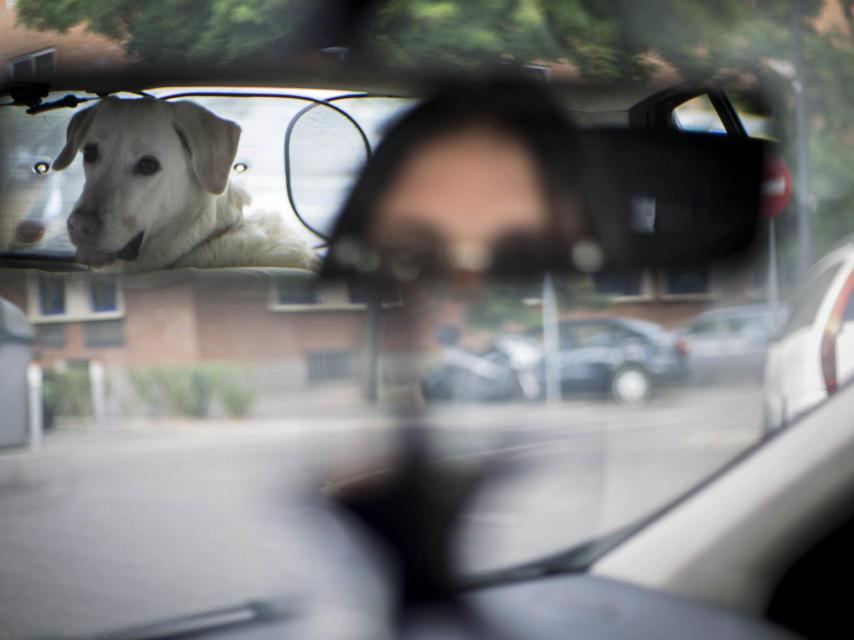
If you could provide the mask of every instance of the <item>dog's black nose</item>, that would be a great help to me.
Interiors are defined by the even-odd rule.
[[[90,241],[94,239],[99,235],[102,226],[101,217],[94,213],[83,211],[75,211],[69,217],[67,221],[67,227],[70,238],[74,240]]]

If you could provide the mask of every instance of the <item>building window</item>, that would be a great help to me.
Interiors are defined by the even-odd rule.
[[[363,279],[354,279],[348,282],[347,287],[348,302],[351,304],[359,304],[363,305],[368,303],[369,297],[369,287]]]
[[[117,297],[117,291],[115,282],[102,280],[93,280],[90,284],[90,301],[93,312],[112,312],[118,310]]]
[[[276,283],[277,301],[277,305],[304,305],[317,304],[319,301],[316,281],[312,279],[302,278],[278,279]]]
[[[62,324],[42,324],[36,326],[37,345],[42,348],[61,348],[65,346],[65,326]]]
[[[664,293],[667,295],[705,295],[709,293],[709,272],[707,267],[678,267],[678,268],[663,269],[663,277]]]
[[[270,296],[270,308],[274,311],[290,312],[343,311],[364,310],[369,300],[369,284],[363,281],[338,282],[319,285],[316,279],[290,276],[277,278],[273,283]],[[394,291],[385,291],[382,300],[384,306],[399,304],[399,297]]]
[[[87,275],[73,275],[57,276],[52,274],[42,273],[28,279],[28,301],[29,317],[32,322],[59,322],[81,320],[115,319],[123,316],[123,297],[117,281],[99,276],[94,278]]]
[[[353,376],[353,353],[348,350],[324,350],[307,352],[306,357],[308,381],[312,383],[345,379]]]
[[[109,320],[88,322],[84,324],[84,339],[87,347],[99,347],[120,346],[124,344],[123,323],[121,319],[117,320]]]
[[[12,80],[15,82],[23,82],[46,78],[54,72],[56,67],[56,52],[51,49],[30,54],[13,60],[9,63],[11,68]]]
[[[65,314],[66,307],[65,294],[65,284],[64,279],[41,274],[38,278],[38,295],[39,313],[43,316],[53,316]]]
[[[643,295],[643,272],[640,270],[624,270],[622,271],[612,271],[599,273],[594,276],[594,285],[597,293],[624,297],[639,296]]]

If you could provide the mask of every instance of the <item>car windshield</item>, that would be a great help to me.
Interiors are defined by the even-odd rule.
[[[479,480],[448,534],[456,580],[489,580],[521,566],[579,570],[596,555],[573,556],[573,549],[606,549],[834,394],[854,373],[844,337],[854,250],[843,238],[854,229],[854,111],[844,90],[854,70],[851,3],[722,3],[719,11],[698,0],[667,1],[654,11],[630,3],[431,1],[380,2],[335,13],[298,0],[226,4],[0,0],[0,407],[0,638],[87,636],[246,602],[289,597],[360,609],[385,597],[370,553],[356,554],[364,533],[339,511],[338,501],[405,464],[410,428],[427,434],[417,445],[442,474],[462,469]],[[457,96],[507,74],[547,89],[568,124],[565,151],[552,156],[496,127],[462,125],[423,135],[422,150],[387,163],[384,147],[443,83]],[[568,231],[549,228],[556,190],[581,222]],[[362,205],[370,218],[362,237],[345,218]],[[535,111],[538,89],[507,107]],[[386,182],[371,186],[368,168],[386,166]]]

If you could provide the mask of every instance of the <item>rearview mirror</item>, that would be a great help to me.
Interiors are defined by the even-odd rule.
[[[585,194],[593,235],[602,245],[605,267],[617,268],[709,262],[731,256],[751,246],[758,223],[765,143],[752,138],[655,130],[602,129],[584,131],[586,169]]]

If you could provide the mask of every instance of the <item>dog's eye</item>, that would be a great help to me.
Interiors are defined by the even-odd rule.
[[[99,152],[97,144],[88,144],[84,146],[83,153],[84,162],[89,163],[95,162],[98,158]]]
[[[135,168],[135,172],[142,175],[152,175],[160,169],[160,164],[156,158],[149,156],[145,156],[138,161]]]

